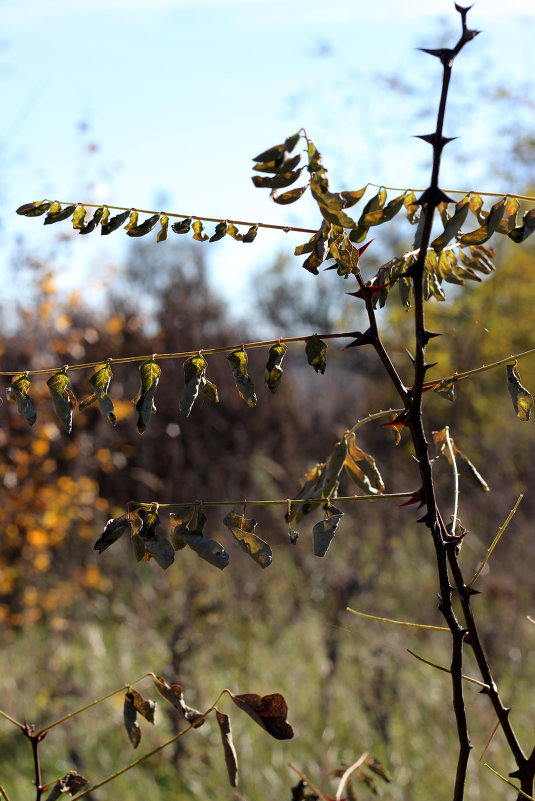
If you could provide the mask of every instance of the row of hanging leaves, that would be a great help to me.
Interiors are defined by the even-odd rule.
[[[200,353],[187,358],[183,364],[185,383],[179,405],[180,410],[185,416],[189,416],[194,403],[200,393],[215,403],[219,402],[217,387],[206,378],[207,362]],[[137,415],[137,428],[140,434],[145,431],[156,408],[154,403],[156,391],[161,373],[161,368],[153,357],[145,361],[139,366],[140,382],[140,391],[134,402]],[[68,434],[72,429],[73,413],[77,405],[77,400],[71,389],[66,367],[51,376],[47,383],[56,413]],[[108,361],[94,373],[89,380],[93,393],[78,405],[81,410],[97,402],[100,411],[113,425],[117,424],[112,400],[108,395],[113,374]],[[248,358],[244,346],[230,353],[228,359],[239,395],[251,408],[258,402],[254,386],[248,374]],[[29,425],[33,425],[38,417],[29,394],[31,383],[27,373],[14,375],[11,385],[6,389],[7,398],[16,404],[20,413]],[[283,373],[282,362],[288,347],[283,343],[277,343],[270,347],[263,380],[271,392],[275,394],[281,383]],[[308,362],[316,372],[325,373],[327,344],[314,334],[305,341],[305,351]]]
[[[342,470],[364,494],[373,495],[384,492],[385,486],[374,458],[357,446],[355,432],[348,432],[336,445],[325,463],[318,464],[302,478],[300,490],[294,499],[300,502],[292,507],[292,502],[286,516],[291,543],[296,543],[299,531],[292,530],[292,524],[299,524],[306,515],[324,501],[322,508],[325,516],[313,527],[312,533],[314,554],[319,557],[325,556],[344,514],[330,502],[336,498]],[[94,547],[100,554],[129,531],[137,561],[148,561],[153,557],[164,570],[175,561],[175,554],[188,546],[202,559],[222,570],[229,564],[229,554],[219,542],[204,535],[204,529],[207,519],[201,505],[195,504],[183,507],[180,512],[170,514],[170,537],[156,530],[160,523],[157,504],[132,508],[119,517],[108,520]],[[272,563],[272,547],[255,533],[257,521],[231,511],[223,520],[223,525],[229,530],[244,552],[264,569]]]

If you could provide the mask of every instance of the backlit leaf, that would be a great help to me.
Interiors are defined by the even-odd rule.
[[[508,197],[505,203],[504,219],[499,224],[496,229],[496,233],[508,234],[515,228],[517,215],[520,208],[520,203],[516,198]]]
[[[126,530],[132,530],[132,527],[129,513],[125,513],[119,517],[108,520],[101,535],[95,544],[94,549],[101,553],[109,547],[121,537]]]
[[[417,201],[415,193],[411,191],[405,196],[404,201],[404,206],[406,210],[408,220],[410,224],[415,224],[419,222],[420,214],[420,207]]]
[[[116,230],[121,227],[131,214],[131,210],[126,210],[110,218],[106,219],[103,218],[101,222],[101,235],[108,235]]]
[[[508,235],[515,243],[521,243],[535,231],[535,208],[526,212],[523,217],[521,226],[513,229]]]
[[[79,792],[89,781],[75,771],[70,771],[57,781],[49,794],[46,798],[46,801],[56,801],[60,797],[62,793],[68,793],[69,795],[73,795]]]
[[[234,238],[234,239],[238,241],[242,241],[243,240],[243,236],[242,235],[233,223],[229,223],[227,229],[227,234]]]
[[[98,207],[95,211],[92,218],[86,224],[79,228],[79,234],[84,235],[88,234],[95,230],[95,229],[100,222],[104,214],[104,207]]]
[[[131,743],[135,750],[141,741],[142,733],[137,720],[137,713],[129,693],[127,692],[124,700],[123,715],[124,725]]]
[[[354,482],[359,487],[367,494],[377,494],[384,491],[385,487],[380,473],[373,457],[365,452],[356,445],[355,437],[355,433],[352,432],[345,438],[347,449],[344,460],[344,467],[348,475]]]
[[[72,219],[72,225],[73,229],[78,230],[82,229],[84,226],[86,210],[82,205],[78,205],[74,211]]]
[[[287,187],[294,183],[300,176],[304,168],[303,167],[296,170],[290,170],[278,173],[272,176],[253,176],[252,181],[256,188],[261,188],[278,189]]]
[[[224,752],[225,762],[231,787],[236,787],[238,784],[238,764],[236,751],[233,743],[231,727],[230,717],[216,709],[216,718],[219,726]]]
[[[134,513],[130,512],[130,517],[134,530],[132,537],[138,561],[146,561],[153,557],[162,569],[167,569],[173,563],[175,556],[175,551],[168,539],[156,530],[160,522],[156,506],[149,508],[140,508]],[[143,543],[143,551],[140,547]],[[141,526],[138,525],[141,520]]]
[[[469,210],[470,196],[468,194],[456,204],[454,213],[446,225],[442,234],[437,237],[431,244],[435,252],[439,252],[457,235],[465,221]]]
[[[183,696],[182,687],[180,684],[173,684],[169,686],[165,679],[160,677],[153,677],[154,684],[158,693],[176,709],[180,711],[188,722],[195,728],[202,726],[205,721],[203,714],[199,711],[185,704]]]
[[[55,211],[51,208],[44,221],[44,225],[52,224],[70,218],[76,208],[76,204],[66,206],[62,209]]]
[[[281,160],[285,153],[289,153],[296,147],[302,133],[298,132],[297,133],[287,138],[284,143],[269,148],[253,158],[253,161],[258,162],[265,162]]]
[[[380,206],[378,209],[370,211],[365,214],[363,214],[358,223],[365,226],[373,226],[381,224],[392,219],[398,212],[404,204],[405,196],[405,192],[404,194],[390,201],[386,207]],[[381,198],[380,196],[379,201],[380,203]]]
[[[155,227],[159,220],[160,216],[159,214],[154,214],[138,225],[132,224],[132,220],[125,229],[129,237],[140,237],[146,235]]]
[[[179,409],[187,417],[190,413],[194,403],[198,395],[200,387],[205,377],[205,373],[207,364],[204,358],[199,354],[188,358],[183,365],[185,381],[185,386],[181,397]]]
[[[221,221],[216,225],[215,232],[209,240],[211,242],[217,241],[223,238],[227,232],[227,225],[226,221]]]
[[[433,391],[449,401],[452,402],[455,400],[456,379],[444,379],[436,386],[435,386]]]
[[[492,236],[499,224],[504,214],[506,199],[499,201],[492,206],[484,222],[479,229],[463,235],[460,240],[461,244],[466,245],[480,245],[486,242]]]
[[[325,512],[325,518],[313,526],[313,543],[314,555],[321,557],[325,555],[335,534],[343,513],[328,502],[322,507]]]
[[[17,404],[18,411],[27,422],[32,426],[36,420],[36,413],[28,394],[31,384],[29,378],[24,374],[13,377],[11,386],[6,389],[6,393],[7,399]]]
[[[160,218],[160,223],[161,227],[157,234],[157,242],[161,242],[167,240],[168,232],[169,220],[168,216],[164,214]]]
[[[240,396],[250,407],[254,407],[258,401],[254,390],[254,386],[248,375],[247,369],[248,359],[244,347],[231,353],[227,357],[231,367],[237,389]]]
[[[130,230],[135,229],[138,223],[139,215],[138,211],[134,209],[129,211],[129,219],[128,223],[124,228],[127,232]]]
[[[256,237],[258,230],[258,224],[254,224],[256,225],[251,226],[246,233],[242,235],[242,243],[252,243]]]
[[[17,208],[16,213],[23,216],[32,217],[41,216],[51,208],[52,204],[49,200],[46,200],[24,204]]]
[[[521,421],[528,421],[530,417],[534,401],[532,396],[527,389],[522,386],[520,382],[520,376],[516,368],[516,364],[512,365],[506,365],[507,375],[507,386],[512,399],[514,410]]]
[[[173,231],[178,234],[184,234],[189,232],[191,227],[192,220],[191,216],[180,221],[175,223],[171,226]]]
[[[205,241],[209,239],[208,235],[204,234],[204,227],[200,219],[193,222],[192,228],[194,232],[193,235],[193,239],[199,241]]]
[[[272,200],[278,204],[285,205],[290,204],[297,201],[304,193],[308,187],[308,185],[304,185],[306,186],[295,188],[283,193],[281,193],[276,190],[272,191],[270,196]]]
[[[484,492],[488,492],[490,488],[484,479],[479,473],[473,464],[456,446],[451,436],[449,437],[455,459],[458,473],[465,478],[472,484]],[[443,455],[451,466],[452,464],[451,456],[446,441],[446,430],[442,429],[433,433],[435,444],[439,447],[441,455]]]
[[[140,392],[135,407],[138,414],[137,429],[140,434],[144,432],[150,420],[151,414],[156,413],[156,408],[154,404],[154,398],[160,375],[162,371],[154,359],[149,359],[141,364],[139,369],[141,385]]]
[[[47,382],[52,399],[56,414],[62,422],[67,433],[70,433],[72,429],[72,419],[73,411],[76,406],[76,400],[74,395],[69,388],[69,379],[64,369],[53,375]]]
[[[306,340],[305,351],[309,365],[313,367],[317,374],[319,372],[324,375],[326,368],[326,356],[327,344],[314,335]]]
[[[170,536],[171,542],[175,550],[181,550],[186,547],[186,542],[181,536],[182,529],[187,530],[197,508],[194,504],[192,504],[181,508],[179,512],[170,514],[171,534]]]
[[[229,693],[230,697],[237,706],[248,714],[252,719],[272,736],[280,740],[291,739],[293,735],[293,729],[286,719],[288,710],[283,694],[278,693],[262,696],[250,693],[237,695]]]
[[[257,524],[255,519],[247,519],[242,515],[238,515],[231,511],[223,520],[223,524],[230,530],[242,549],[250,556],[263,568],[268,567],[272,561],[272,552],[269,544],[264,541],[254,533]]]
[[[90,379],[90,383],[94,390],[94,394],[80,403],[80,409],[85,408],[93,402],[97,400],[100,411],[114,426],[116,423],[116,418],[112,401],[108,396],[109,386],[113,375],[109,363],[107,363],[97,371]]]
[[[367,185],[359,190],[349,191],[344,191],[340,192],[340,196],[344,201],[344,208],[348,208],[353,206],[358,203],[365,193],[367,188]]]
[[[323,170],[314,173],[310,183],[311,192],[318,205],[320,211],[324,219],[329,223],[340,226],[343,228],[355,228],[355,221],[345,213],[344,209],[346,204],[344,197],[339,193],[333,193],[329,191],[328,181],[326,177],[325,170]]]
[[[293,171],[297,166],[301,159],[301,154],[291,157],[286,152],[282,161],[279,159],[255,164],[252,170],[259,172],[263,172],[277,174],[277,173]]]
[[[280,385],[283,373],[282,362],[284,356],[288,349],[286,345],[279,342],[271,347],[269,353],[265,373],[264,380],[269,389],[273,393],[275,393]]]
[[[129,688],[127,694],[136,711],[140,713],[148,722],[154,724],[155,720],[156,703],[151,700],[146,700],[139,692],[132,688]]]

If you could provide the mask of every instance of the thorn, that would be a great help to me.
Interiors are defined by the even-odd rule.
[[[366,243],[358,249],[358,252],[359,258],[366,250],[371,244],[374,240],[374,238],[373,238]]]
[[[386,423],[380,424],[384,427],[393,426],[406,426],[409,418],[409,412],[410,411],[406,410],[401,413],[393,420]]]
[[[510,778],[521,778],[520,770],[518,769],[508,774]]]
[[[413,365],[414,367],[416,362],[414,358],[408,349],[406,349],[406,353],[407,353]]]
[[[435,133],[424,135],[415,135],[414,138],[419,138],[424,141],[430,144],[434,147],[438,145],[442,149],[445,145],[459,137],[446,137],[442,136],[438,139],[436,132]]]
[[[453,60],[455,56],[454,50],[446,48],[435,49],[421,48],[416,48],[420,51],[436,57],[440,60],[443,66],[449,66]]]
[[[424,372],[425,372],[438,364],[438,362],[433,362],[435,363],[424,363]]]
[[[473,589],[471,586],[468,590],[468,592],[469,596],[481,594],[481,591]]]
[[[419,344],[423,346],[427,345],[430,339],[443,335],[440,333],[435,333],[425,330],[424,330],[418,334],[418,338],[422,340]]]
[[[411,497],[406,501],[400,504],[399,504],[397,508],[400,508],[418,503],[419,503],[418,509],[424,504],[423,497],[423,486],[421,488],[412,493]]]
[[[388,286],[385,284],[377,285],[369,284],[355,292],[349,292],[345,294],[363,299],[367,296],[373,298],[373,296]]]
[[[374,340],[374,335],[370,328],[364,333],[354,331],[352,335],[356,336],[356,339],[343,348],[343,350],[347,350],[348,348],[362,346],[360,345],[372,344]]]
[[[429,204],[433,207],[437,206],[441,203],[454,203],[455,201],[450,198],[438,187],[428,187],[416,202],[419,205]]]

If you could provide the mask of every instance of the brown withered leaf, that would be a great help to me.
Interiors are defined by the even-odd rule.
[[[250,556],[263,568],[268,567],[272,561],[272,551],[268,543],[263,540],[254,533],[257,524],[255,519],[247,519],[242,515],[238,515],[232,511],[223,519],[223,524],[230,530],[242,549]]]
[[[135,749],[140,743],[142,735],[141,730],[137,721],[137,713],[129,693],[127,691],[124,701],[123,716],[125,728],[131,743]]]
[[[89,783],[89,781],[75,771],[70,771],[61,778],[58,779],[45,801],[55,801],[60,797],[62,793],[67,793],[71,795],[78,793],[80,789]]]
[[[156,702],[144,699],[142,695],[133,688],[129,688],[127,694],[136,711],[140,713],[148,722],[154,724],[155,720]]]
[[[175,684],[169,685],[164,678],[160,677],[153,677],[154,684],[158,693],[174,707],[181,712],[186,720],[196,729],[205,723],[205,718],[201,712],[185,704],[183,697],[182,688],[181,684]]]
[[[119,517],[110,519],[107,522],[102,533],[94,546],[94,549],[101,553],[109,547],[120,538],[127,529],[131,530],[132,527],[129,513],[125,513]]]
[[[512,399],[514,409],[518,417],[522,421],[528,421],[534,404],[534,400],[531,394],[520,382],[520,376],[516,368],[516,363],[513,365],[506,365],[507,375],[507,386]]]
[[[231,727],[230,717],[216,709],[216,718],[219,726],[224,752],[225,762],[231,787],[236,787],[238,784],[238,763],[236,751],[233,743]]]
[[[323,507],[325,513],[325,518],[313,527],[313,543],[314,555],[320,557],[324,557],[334,537],[343,513],[328,502]]]
[[[288,708],[283,695],[278,693],[262,696],[250,693],[237,695],[229,693],[230,697],[237,706],[244,711],[260,726],[276,739],[284,740],[293,738],[293,728],[286,720]]]

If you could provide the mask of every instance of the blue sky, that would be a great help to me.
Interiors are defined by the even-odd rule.
[[[355,189],[370,181],[406,187],[425,183],[426,146],[409,134],[427,132],[428,123],[417,115],[435,110],[438,89],[430,90],[438,62],[413,50],[418,44],[431,46],[452,27],[457,34],[458,17],[450,0],[384,0],[364,3],[359,0],[201,0],[185,2],[178,0],[96,0],[84,5],[67,0],[5,0],[1,5],[0,85],[4,111],[0,128],[3,167],[0,200],[4,263],[16,234],[23,234],[30,248],[46,252],[58,231],[68,232],[68,222],[43,230],[40,219],[24,220],[12,214],[17,205],[46,197],[68,201],[97,201],[197,215],[318,227],[318,216],[310,202],[282,208],[269,201],[268,192],[252,187],[250,157],[304,126],[323,154],[333,180],[339,189]],[[472,44],[464,68],[477,96],[477,80],[494,76],[511,87],[523,85],[532,77],[535,5],[531,0],[479,0],[470,13],[471,26],[485,30]],[[443,183],[498,190],[502,187],[484,186],[486,153],[480,137],[493,113],[486,103],[476,99],[463,119],[463,143],[450,146]],[[238,280],[259,264],[268,263],[277,249],[292,250],[304,237],[262,232],[252,246],[225,240],[205,246],[213,273],[221,280]],[[74,239],[64,277],[66,286],[91,272],[92,287],[96,289],[107,264],[120,256],[129,239],[119,231],[105,240],[95,234]],[[409,97],[388,93],[378,74],[399,76],[417,92]],[[461,171],[456,160],[467,148]],[[460,58],[455,68],[463,72]]]

